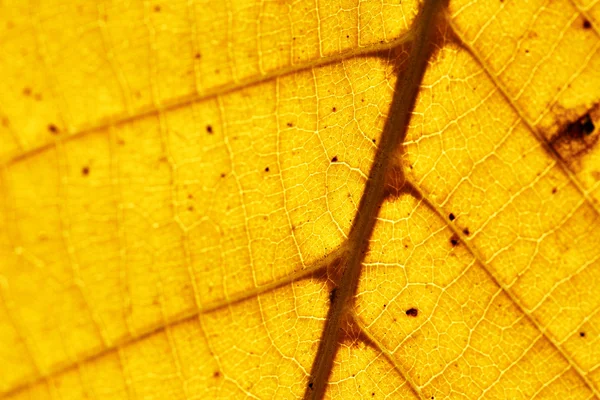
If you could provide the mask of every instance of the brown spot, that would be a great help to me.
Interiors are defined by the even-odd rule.
[[[223,178],[227,175],[224,173],[222,173],[220,174],[221,178]]]
[[[450,239],[450,242],[453,247],[456,247],[459,243],[459,239],[458,235],[454,234],[453,234]]]
[[[265,172],[269,172],[270,171],[269,167],[266,167],[265,170]]]
[[[336,107],[333,107],[332,110],[332,112],[336,112],[337,111]]]
[[[194,207],[193,206],[189,206],[188,209],[188,211],[192,212],[193,210],[194,212]]]
[[[573,121],[566,123],[562,127],[549,141],[550,145],[567,164],[572,164],[580,158],[590,152],[597,144],[600,137],[597,130],[592,117],[598,110],[598,104],[595,109],[590,111]]]
[[[200,59],[201,58],[201,54],[200,53],[196,53],[195,56],[196,59]]]
[[[467,236],[470,235],[470,232],[468,228],[464,228],[462,232]]]
[[[334,287],[329,293],[329,302],[333,304],[335,300],[337,291],[337,288]]]
[[[376,139],[374,137],[372,140],[373,143],[376,143]]]
[[[213,129],[211,125],[207,125],[206,127],[206,131],[208,134],[212,134],[213,133]]]
[[[161,11],[161,7],[158,5],[157,4],[154,8],[155,13],[156,12],[160,12]]]
[[[57,126],[53,124],[49,124],[48,126],[48,130],[51,134],[56,135],[60,132]]]
[[[337,162],[338,160],[337,156],[334,156],[331,161],[332,162]]]
[[[387,306],[387,304],[383,304],[383,308],[386,308]]]
[[[581,337],[585,337],[586,335],[586,333],[582,331],[582,332],[579,333],[580,338]]]
[[[193,199],[193,195],[192,194],[188,194],[187,198],[188,196],[188,199]]]
[[[89,175],[90,169],[89,171],[89,167],[85,166],[83,167],[81,172],[83,176],[85,176]]]
[[[591,28],[591,24],[589,20],[585,19],[584,18],[583,24],[583,28],[586,29],[586,30]]]
[[[213,377],[215,378],[219,378],[221,375],[220,371],[216,371],[213,373]]]
[[[452,213],[449,214],[449,219],[450,221],[454,221],[456,217],[454,217],[456,216]]]
[[[30,96],[32,92],[30,88],[29,87],[25,87],[23,90],[23,95],[28,96]]]
[[[409,308],[411,309],[406,310],[406,315],[412,317],[417,317],[418,315],[418,309],[414,308]]]
[[[293,123],[292,122],[288,122],[287,125],[289,127],[293,127]]]
[[[312,391],[313,387],[313,382],[309,382],[308,386]]]
[[[558,191],[557,187],[554,187],[552,190],[552,194],[553,194],[557,193],[557,189]]]

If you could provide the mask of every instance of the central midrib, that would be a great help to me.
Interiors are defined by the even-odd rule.
[[[358,284],[362,262],[368,249],[368,243],[374,229],[378,213],[386,196],[386,174],[390,173],[395,161],[400,158],[401,146],[406,134],[411,115],[432,50],[432,39],[437,26],[436,18],[445,0],[425,0],[421,13],[415,21],[413,42],[406,68],[400,73],[396,82],[394,94],[382,135],[358,208],[348,239],[349,250],[342,275],[337,285],[324,325],[314,363],[312,367],[308,385],[305,391],[304,399],[323,399],[339,343],[338,338],[340,329],[348,310],[352,307]]]

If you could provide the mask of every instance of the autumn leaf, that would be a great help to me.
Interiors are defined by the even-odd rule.
[[[581,0],[529,1],[357,1],[175,2],[45,0],[0,2],[0,347],[0,397],[8,399],[377,398],[440,399],[444,398],[583,399],[600,398],[600,4]]]

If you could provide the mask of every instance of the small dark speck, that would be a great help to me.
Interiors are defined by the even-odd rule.
[[[375,143],[376,143],[376,139],[372,139],[372,142]]]
[[[154,8],[155,13],[156,12],[160,12],[161,11],[161,7],[158,5],[157,4]]]
[[[529,49],[525,49],[525,53],[529,53]]]
[[[201,58],[201,54],[200,53],[196,53],[195,56],[196,59],[200,59]]]
[[[454,221],[456,217],[454,217],[456,216],[452,213],[449,214],[449,219],[450,221]]]
[[[580,337],[585,337],[586,335],[586,333],[585,332],[581,332],[579,333]]]
[[[82,168],[81,172],[83,176],[85,176],[89,175],[90,170],[88,169],[90,168],[86,166]]]
[[[193,210],[194,212],[194,207],[193,206],[189,206],[188,209],[188,211],[192,212]]]
[[[221,376],[220,372],[218,371],[216,371],[213,373],[213,377],[218,378]]]
[[[583,27],[585,29],[589,29],[591,28],[591,24],[589,20],[585,19],[584,18]]]
[[[57,134],[59,133],[59,129],[53,124],[49,124],[51,125],[48,125],[48,130],[53,134]]]
[[[346,38],[349,38],[349,35],[346,35]]]
[[[288,122],[287,125],[289,127],[293,127],[293,123],[292,122]]]
[[[336,112],[337,111],[336,107],[333,107],[332,110],[332,112]]]
[[[375,396],[375,394],[376,393],[372,392],[372,396]]]
[[[411,309],[406,310],[406,315],[412,317],[417,317],[418,315],[418,309],[414,308],[409,308]]]
[[[265,170],[265,172],[269,172],[270,171],[269,167],[266,167]]]
[[[313,382],[310,382],[308,386],[309,386],[310,390],[311,389],[313,388]]]
[[[580,121],[581,127],[582,132],[586,135],[590,135],[594,130],[595,128],[594,124],[589,115],[590,114],[586,114],[582,120]]]
[[[557,189],[555,186],[552,190],[552,194],[553,194],[557,193]]]
[[[223,178],[227,175],[224,173],[222,173],[220,174],[221,178]]]
[[[330,291],[329,296],[330,303],[333,303],[335,299],[337,290],[337,288],[334,288]]]
[[[387,304],[385,304],[384,303],[383,308],[386,308]]]
[[[207,125],[206,128],[207,133],[211,134],[213,133],[213,129],[211,125]]]
[[[32,92],[30,88],[26,87],[23,90],[23,95],[28,96],[30,96]]]
[[[457,235],[455,233],[450,239],[450,242],[454,248],[456,246],[459,244],[459,239]]]
[[[470,236],[470,232],[468,228],[464,228],[463,231],[464,234],[468,236],[469,234]]]
[[[337,162],[338,160],[337,156],[334,156],[331,161],[332,162]]]

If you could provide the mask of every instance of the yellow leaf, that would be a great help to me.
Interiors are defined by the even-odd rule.
[[[266,1],[12,1],[0,4],[0,320],[0,397],[10,399],[364,398],[452,399],[587,399],[600,397],[600,22],[600,4],[582,0],[412,1]]]

